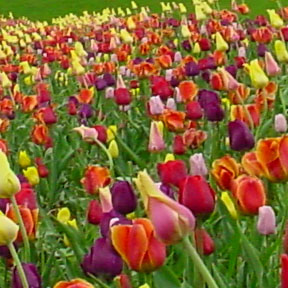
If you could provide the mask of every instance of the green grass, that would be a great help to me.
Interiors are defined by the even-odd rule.
[[[6,1],[0,0],[2,2],[0,6],[0,14],[8,15],[10,11],[17,17],[25,16],[32,20],[51,20],[53,17],[62,16],[71,12],[74,13],[79,14],[83,11],[100,11],[105,8],[110,7],[130,7],[130,0],[113,0],[109,1],[91,0],[20,0]],[[252,15],[264,13],[266,9],[276,7],[275,1],[270,0],[247,0],[246,2],[252,10]],[[160,1],[152,0],[136,0],[139,6],[144,5],[148,5],[152,11],[160,12]],[[230,0],[219,0],[220,8],[230,7]],[[191,0],[176,1],[177,2],[183,2],[187,7],[189,11],[193,11],[192,7]],[[288,0],[282,0],[283,4]],[[238,0],[239,4],[240,0]]]

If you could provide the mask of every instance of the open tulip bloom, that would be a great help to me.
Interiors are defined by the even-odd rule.
[[[93,12],[84,11],[80,17],[71,13],[48,22],[10,16],[0,16],[0,258],[0,287],[29,288],[53,287],[58,288],[88,288],[92,287],[117,288],[210,287],[243,287],[288,288],[288,139],[287,132],[288,10],[287,3],[269,3],[269,9],[262,15],[252,15],[247,4],[233,0],[230,9],[221,9],[215,0],[193,0],[193,6],[171,1],[160,3],[158,13],[148,7],[140,7],[132,0],[130,7],[113,7]]]

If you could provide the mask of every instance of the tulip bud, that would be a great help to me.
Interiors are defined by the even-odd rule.
[[[115,125],[110,125],[107,130],[107,141],[109,142],[115,138],[115,134],[117,133],[117,126]]]
[[[114,140],[112,140],[109,145],[108,150],[112,158],[117,158],[119,155],[119,149],[116,141]]]
[[[281,288],[288,288],[288,255],[286,254],[282,254],[281,257]]]
[[[275,76],[281,73],[281,68],[280,68],[270,52],[265,52],[265,68],[268,76]]]
[[[279,14],[276,13],[274,9],[267,9],[267,12],[269,16],[271,25],[276,28],[281,28],[284,24],[284,23]]]
[[[90,224],[98,225],[100,222],[103,214],[101,205],[98,200],[91,200],[88,207],[87,220]]]
[[[177,155],[180,155],[185,154],[185,153],[187,149],[186,145],[185,145],[183,137],[180,135],[175,135],[173,142],[173,153]]]
[[[137,205],[137,199],[129,182],[125,181],[118,181],[113,184],[113,185],[111,189],[112,198],[112,202],[114,210],[124,215],[128,214],[132,212],[136,209]]]
[[[19,226],[12,221],[12,220],[7,217],[1,212],[0,213],[0,224],[1,222],[0,229],[0,246],[4,245],[6,246],[10,244],[16,240],[18,234],[19,228]]]
[[[259,212],[257,225],[257,229],[260,234],[264,235],[275,234],[276,232],[276,221],[275,214],[272,207],[268,206],[263,206],[259,208]]]
[[[278,114],[276,115],[275,116],[274,126],[276,132],[277,131],[279,133],[285,133],[287,130],[287,121],[285,115],[281,114]]]
[[[37,168],[33,166],[31,166],[24,170],[23,171],[24,176],[28,179],[30,185],[34,186],[38,184],[39,184],[40,180]]]
[[[150,98],[148,104],[148,108],[151,115],[159,115],[163,113],[164,111],[164,104],[162,102],[160,97],[158,96],[154,96]]]
[[[196,228],[195,233],[195,237],[196,245],[201,252],[202,250],[203,255],[209,255],[213,253],[215,249],[215,245],[213,240],[206,230],[203,228]]]
[[[216,32],[216,50],[219,51],[227,51],[229,48],[229,46],[226,41],[225,41],[220,33],[221,32]]]
[[[238,219],[238,214],[233,201],[230,197],[228,193],[229,192],[222,192],[221,197],[221,201],[223,202],[232,218],[237,219]]]
[[[133,288],[129,278],[126,274],[121,274],[116,277],[115,277],[114,281],[116,284],[117,288]]]
[[[22,167],[20,168],[25,168],[31,165],[31,160],[26,151],[20,151],[18,159],[19,165]]]
[[[285,42],[284,42],[280,40],[276,40],[274,43],[275,52],[277,60],[282,63],[282,62],[284,63],[288,62],[288,51],[287,51]]]
[[[197,153],[193,155],[192,155],[189,160],[190,164],[190,174],[193,175],[199,175],[204,177],[208,175],[208,170],[206,166],[204,158],[202,153]]]
[[[30,263],[22,263],[22,266],[28,283],[29,287],[37,288],[41,288],[42,287],[41,283],[41,279],[39,274],[35,265]],[[22,283],[17,269],[16,266],[13,270],[12,281],[12,288],[22,288]]]
[[[158,152],[164,150],[166,146],[163,137],[163,133],[159,128],[156,121],[152,121],[151,123],[149,139],[148,150],[151,152]]]

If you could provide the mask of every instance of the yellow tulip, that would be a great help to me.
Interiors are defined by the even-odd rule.
[[[131,43],[133,42],[133,38],[129,32],[125,29],[121,29],[120,32],[120,36],[122,40],[126,43]]]
[[[18,160],[19,165],[23,168],[25,168],[31,165],[31,160],[26,151],[20,151],[19,155]]]
[[[1,149],[0,152],[0,198],[9,198],[15,194],[20,191],[21,188],[20,183],[18,178],[15,174],[10,168],[10,166],[6,155]]]
[[[119,149],[116,141],[114,140],[112,140],[109,145],[108,150],[112,158],[117,158],[119,155]]]
[[[174,161],[175,159],[175,158],[174,154],[170,153],[167,153],[165,157],[164,163],[165,161],[165,163],[169,161]]]
[[[195,5],[195,11],[196,19],[197,21],[201,21],[206,19],[206,16],[203,10],[202,5]]]
[[[283,20],[282,19],[279,14],[278,15],[274,9],[268,9],[267,12],[269,16],[271,25],[276,28],[281,28],[284,24]]]
[[[224,204],[230,214],[232,218],[237,219],[238,219],[238,214],[233,201],[232,200],[229,195],[228,192],[222,192],[221,196],[221,200]]]
[[[57,220],[62,223],[67,224],[67,223],[70,219],[71,218],[71,214],[69,208],[65,207],[64,207],[60,209],[59,210],[57,214]]]
[[[117,132],[117,126],[115,125],[110,125],[107,130],[107,141],[109,142],[114,139],[115,139],[115,135]]]
[[[275,51],[276,57],[279,62],[288,62],[288,52],[286,48],[285,42],[284,42],[280,40],[276,40],[274,44]]]
[[[137,9],[138,7],[136,3],[134,2],[136,1],[131,1],[131,5],[132,9]]]
[[[76,54],[80,57],[85,57],[89,54],[84,50],[82,43],[80,42],[76,42],[74,47],[75,47]]]
[[[5,72],[3,72],[1,73],[1,77],[2,87],[5,88],[11,88],[12,84],[12,83],[8,77]]]
[[[221,32],[216,32],[216,50],[219,51],[227,51],[229,48],[229,46],[226,41],[225,41],[220,33]]]
[[[192,53],[194,54],[198,54],[201,53],[201,49],[199,43],[198,42],[194,45]]]
[[[31,68],[28,62],[26,61],[22,62],[20,62],[19,66],[21,67],[24,74],[30,74],[31,72]]]
[[[181,25],[181,33],[184,38],[189,38],[191,35],[191,33],[188,27],[188,25]]]
[[[18,234],[19,228],[19,226],[12,221],[12,220],[7,217],[0,211],[0,246],[6,246],[12,243],[16,240]]]
[[[257,59],[250,61],[250,65],[246,64],[244,64],[244,67],[248,69],[252,84],[257,89],[266,87],[269,82],[269,80],[262,68],[261,68]]]
[[[203,2],[202,4],[201,2],[203,12],[206,14],[210,15],[213,11],[212,9],[207,2]]]
[[[179,3],[179,9],[181,14],[183,14],[187,13],[187,10],[184,4],[183,3]]]
[[[143,285],[139,286],[139,288],[150,288],[150,286],[146,283]]]
[[[33,166],[31,166],[24,170],[23,171],[24,176],[26,177],[28,181],[31,186],[35,186],[35,185],[39,184],[40,180],[37,168]]]
[[[128,17],[127,22],[127,26],[129,30],[135,29],[136,27],[136,25],[133,19],[133,17]]]

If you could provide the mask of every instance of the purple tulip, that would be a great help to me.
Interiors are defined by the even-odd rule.
[[[185,68],[185,72],[187,76],[197,76],[200,72],[198,64],[192,61],[187,63],[186,62]]]
[[[0,211],[4,213],[5,215],[7,205],[9,202],[9,200],[8,199],[0,198]]]
[[[79,103],[78,99],[74,96],[70,96],[68,100],[70,102],[76,105],[80,104]]]
[[[259,57],[263,57],[265,56],[265,52],[268,52],[268,50],[265,44],[261,43],[257,46],[257,53]]]
[[[254,138],[246,123],[240,120],[236,120],[232,122],[229,122],[228,126],[229,140],[231,149],[237,151],[248,150],[253,148],[255,144]]]
[[[135,65],[139,64],[143,62],[143,59],[139,57],[138,57],[133,60],[133,64]]]
[[[190,52],[192,48],[190,42],[188,40],[184,40],[181,44],[184,50],[185,50],[189,52]]]
[[[107,86],[107,84],[105,80],[101,78],[97,78],[94,84],[97,90],[100,91],[104,90]]]
[[[8,247],[9,246],[0,246],[0,257],[7,258],[7,259],[12,258],[12,254],[11,256],[10,251]]]
[[[92,107],[88,104],[82,104],[81,109],[80,107],[79,114],[80,118],[84,118],[85,119],[89,118],[93,116],[93,112]]]
[[[237,75],[237,70],[238,72],[237,66],[233,65],[232,65],[225,67],[225,70],[228,72],[236,79]]]
[[[106,82],[108,86],[114,86],[116,83],[115,77],[109,73],[105,73],[103,76],[103,78]]]
[[[167,185],[168,184],[159,183],[159,187],[160,191],[167,195],[168,196],[172,199],[175,200],[174,190],[173,190],[171,186]]]
[[[29,288],[40,288],[42,287],[41,283],[41,279],[39,274],[35,265],[30,263],[22,263],[23,269],[25,273]],[[12,280],[12,288],[21,288],[23,287],[19,276],[16,267],[15,267],[13,271]]]
[[[128,214],[132,212],[136,209],[137,205],[137,198],[132,188],[132,187],[128,181],[118,181],[113,184],[113,185],[111,189],[112,201],[113,206],[114,210],[124,215]]]
[[[213,103],[211,103],[207,104],[203,109],[204,110],[204,114],[208,121],[216,122],[221,121],[224,119],[225,115],[225,113],[223,109],[220,104],[211,102]]]
[[[107,237],[109,236],[110,226],[112,225],[125,224],[129,225],[132,224],[132,221],[126,218],[121,214],[114,210],[111,211],[103,214],[101,219],[100,226],[100,230],[101,234],[103,237]],[[111,223],[111,221],[113,218],[113,223]]]
[[[109,239],[105,238],[100,238],[96,240],[91,248],[89,253],[85,255],[81,264],[82,269],[86,274],[90,273],[96,276],[100,274],[101,275],[114,277],[120,274],[122,270],[123,266],[123,262],[120,256],[119,256],[111,245]]]
[[[172,77],[171,82],[170,80],[170,85],[173,87],[177,87],[178,86],[180,82],[179,79],[175,78],[177,77]]]
[[[208,70],[203,71],[201,72],[201,76],[204,81],[208,83],[210,83],[211,72]]]
[[[220,105],[221,102],[219,97],[217,93],[216,92],[204,89],[203,89],[198,92],[198,101],[200,105],[204,110],[206,106],[212,103],[216,105],[216,104]]]

